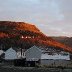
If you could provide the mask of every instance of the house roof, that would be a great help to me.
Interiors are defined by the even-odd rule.
[[[5,52],[14,50],[15,51],[12,47],[7,50]]]
[[[40,51],[42,52],[42,50],[38,47],[34,45],[35,46],[33,46],[30,48],[26,50],[26,53],[29,49],[33,48],[36,48]]]

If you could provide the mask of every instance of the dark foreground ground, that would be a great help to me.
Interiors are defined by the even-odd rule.
[[[63,69],[61,68],[40,68],[28,67],[20,67],[8,66],[0,66],[0,72],[72,72],[72,69],[70,68]]]

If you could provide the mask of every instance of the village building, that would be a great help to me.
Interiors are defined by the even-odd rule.
[[[14,60],[17,59],[17,53],[12,47],[7,50],[5,52],[4,64],[9,65],[14,65]]]
[[[28,51],[25,52],[26,58],[27,63],[28,61],[28,65],[33,66],[34,66],[38,63],[41,58],[41,53],[42,53],[40,49],[36,46],[34,44],[34,46],[26,50]]]
[[[27,50],[26,52],[25,50],[26,60],[29,61],[33,61],[31,60],[38,61],[40,58],[41,60],[41,53],[42,53],[40,49],[38,47],[34,46],[28,49]]]
[[[18,51],[17,49],[17,58],[19,59],[27,57],[25,55],[25,49],[21,49],[21,47]]]
[[[41,65],[54,66],[56,66],[60,65],[58,66],[64,65],[65,66],[69,63],[70,59],[70,53],[68,52],[63,51],[59,50],[57,50],[54,48],[41,48],[40,46],[41,51],[42,50],[41,58],[40,62],[41,60]]]
[[[17,53],[12,47],[10,48],[9,49],[5,51],[5,60],[12,60],[17,59]]]
[[[14,59],[14,66],[26,66],[26,58],[25,53],[25,49],[21,48],[17,48],[19,49],[16,49],[17,57],[17,59]]]

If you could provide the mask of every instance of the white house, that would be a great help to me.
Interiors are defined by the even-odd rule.
[[[17,59],[17,54],[15,50],[11,47],[11,49],[10,47],[7,51],[6,49],[5,56],[5,60],[12,60]]]
[[[53,48],[45,48],[39,47],[39,50],[40,48],[42,52],[41,57],[41,59],[46,59],[47,61],[47,59],[60,60],[60,59],[63,60],[70,60],[70,53],[68,52],[62,51],[57,49],[56,51],[56,49],[52,47]],[[59,51],[59,52],[58,53],[58,51]]]
[[[27,62],[28,61],[39,61],[37,60],[41,59],[41,54],[42,52],[41,51],[38,47],[34,45],[34,46],[30,48],[25,52]]]
[[[17,52],[17,58],[20,59],[21,58],[25,58],[26,57],[25,54],[25,49],[22,49],[22,53],[21,54],[21,50],[20,48]]]
[[[56,66],[61,65],[65,65],[63,66],[67,65],[67,64],[70,59],[70,53],[63,51],[57,52],[50,50],[52,51],[47,50],[49,51],[45,50],[47,51],[43,50],[42,51],[41,60],[41,64],[44,65],[50,65],[48,66],[55,65]]]

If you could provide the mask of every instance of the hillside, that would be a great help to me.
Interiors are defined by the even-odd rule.
[[[48,37],[41,32],[40,31],[35,25],[33,25],[23,22],[18,22],[4,21],[0,21],[0,46],[4,48],[2,49],[7,49],[12,46],[17,47],[28,48],[34,45],[41,46],[46,48],[47,47],[54,47],[54,48],[63,50],[67,51],[72,52],[72,48],[69,47],[63,44],[56,41],[50,37]]]
[[[64,37],[59,36],[61,37],[51,37],[57,41],[69,46],[70,47],[72,47],[72,37],[68,37],[62,36]]]

